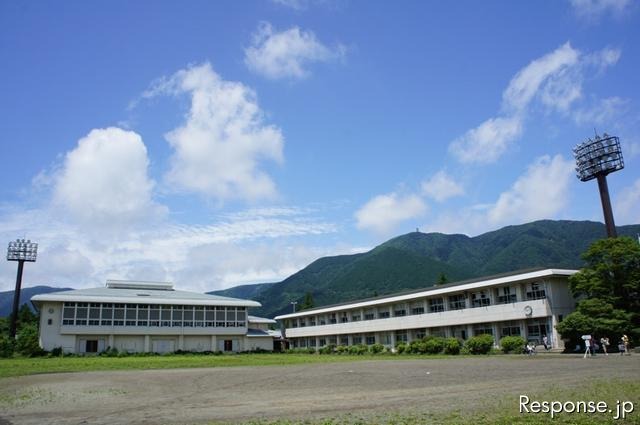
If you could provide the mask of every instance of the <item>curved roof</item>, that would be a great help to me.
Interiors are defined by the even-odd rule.
[[[30,299],[34,303],[50,301],[59,302],[132,303],[157,304],[184,304],[195,305],[260,307],[261,303],[254,301],[186,291],[146,288],[135,289],[107,287],[83,289],[62,291],[36,295]]]

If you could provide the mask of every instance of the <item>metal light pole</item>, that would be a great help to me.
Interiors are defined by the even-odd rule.
[[[610,173],[620,170],[624,168],[624,163],[619,141],[618,137],[609,135],[605,132],[602,137],[596,134],[594,139],[590,139],[574,147],[573,151],[575,156],[577,177],[583,182],[594,179],[597,179],[607,232],[608,237],[613,238],[617,237],[606,177]]]
[[[15,338],[17,325],[17,321],[20,302],[20,295],[24,262],[35,262],[37,255],[37,243],[32,243],[30,240],[18,239],[15,241],[9,242],[8,246],[7,257],[8,261],[18,261],[18,269],[17,273],[13,304],[13,309],[10,326],[10,335],[12,339]]]
[[[292,301],[294,302],[291,302],[293,309],[293,313],[297,312],[296,311],[296,306],[298,302],[296,301]]]

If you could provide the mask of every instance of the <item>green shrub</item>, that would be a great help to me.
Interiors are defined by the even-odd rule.
[[[61,347],[56,347],[51,350],[50,355],[52,357],[61,357],[64,355],[63,348]]]
[[[441,337],[427,337],[424,342],[425,346],[425,352],[428,354],[438,354],[442,352],[444,348],[445,343],[445,339]]]
[[[368,352],[368,348],[366,345],[360,344],[356,344],[358,345],[353,345],[349,347],[349,354],[356,355],[362,355]]]
[[[42,355],[45,353],[41,348],[39,344],[39,336],[37,326],[29,324],[31,325],[24,325],[18,334],[15,347],[16,351],[25,356],[32,357]]]
[[[335,349],[335,345],[333,344],[329,344],[319,349],[319,354],[333,354],[333,353]]]
[[[407,351],[407,344],[403,342],[400,342],[396,344],[396,350],[398,354],[401,354]]]
[[[370,346],[369,347],[369,352],[373,354],[377,354],[381,353],[385,351],[385,346],[379,343],[377,343]]]
[[[0,357],[5,358],[12,357],[15,350],[15,343],[12,339],[5,335],[0,335]]]
[[[444,353],[446,354],[453,355],[457,355],[460,353],[461,349],[461,343],[457,338],[451,337],[450,338],[446,338],[444,341]]]
[[[494,342],[493,336],[488,334],[481,334],[468,339],[466,342],[465,346],[468,350],[470,354],[488,354],[491,350],[493,348]]]
[[[335,353],[339,354],[343,354],[347,352],[348,351],[348,347],[344,345],[339,345],[335,347]]]
[[[500,339],[500,345],[501,348],[504,353],[517,353],[519,354],[523,352],[526,342],[524,338],[520,336],[506,336]]]

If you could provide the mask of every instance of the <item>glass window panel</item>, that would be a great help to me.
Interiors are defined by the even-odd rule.
[[[64,307],[63,314],[63,318],[68,319],[73,319],[75,314],[75,307]]]
[[[87,317],[88,312],[86,307],[78,307],[76,313],[76,318],[86,319]]]

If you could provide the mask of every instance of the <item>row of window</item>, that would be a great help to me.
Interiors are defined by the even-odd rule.
[[[353,334],[350,341],[347,335],[336,335],[325,337],[292,338],[293,347],[322,347],[328,345],[358,345],[360,344],[371,345],[378,343],[385,345],[392,344],[392,332],[382,332],[377,335],[373,333],[361,334]],[[526,323],[527,335],[529,339],[538,339],[543,336],[549,334],[549,328],[546,319],[535,319]],[[464,327],[454,327],[447,333],[444,328],[429,328],[429,335],[444,337],[448,335],[460,338],[466,340],[468,336],[466,326]],[[393,332],[396,342],[409,342],[409,334],[412,333],[414,339],[423,339],[427,334],[427,329],[415,329],[413,330],[400,330]],[[500,338],[507,336],[521,336],[521,326],[515,322],[502,322],[497,327]],[[494,328],[492,324],[488,323],[474,324],[472,330],[474,336],[485,334],[494,335]]]
[[[354,322],[360,321],[363,316],[365,320],[384,319],[392,317],[402,317],[408,314],[413,315],[425,314],[425,305],[421,304],[408,308],[404,306],[395,306],[390,309],[376,312],[368,310],[361,315],[360,311],[352,312],[350,316],[348,312],[336,313],[331,313],[327,315],[304,317],[285,321],[285,327],[301,327],[332,324]],[[467,308],[467,297],[464,293],[447,296],[447,305],[444,297],[427,298],[427,313],[433,313],[444,312],[446,304],[449,310],[459,310]],[[509,287],[501,287],[496,290],[495,304],[507,304],[517,302],[515,288]],[[487,290],[470,293],[470,308],[486,307],[491,305],[491,299]],[[546,293],[541,283],[530,283],[525,294],[526,300],[546,299]]]
[[[76,302],[64,302],[62,324],[74,326],[132,326],[155,327],[246,327],[246,307],[170,305],[139,304],[88,303]]]

